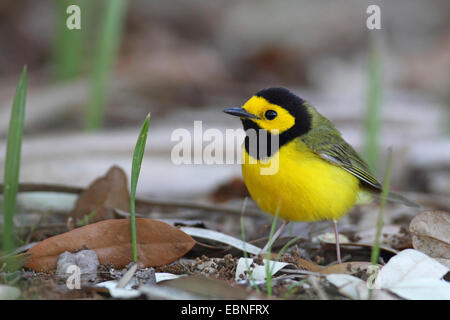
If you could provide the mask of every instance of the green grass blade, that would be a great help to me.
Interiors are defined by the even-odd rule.
[[[247,260],[248,258],[248,253],[246,249],[246,239],[244,223],[244,213],[248,199],[247,196],[244,200],[241,211],[240,223],[241,231],[241,235],[243,243],[243,253],[245,260],[246,267],[249,277],[249,279],[250,283],[255,290],[259,293],[260,292],[259,288],[255,283],[254,279],[253,278],[252,270],[249,265]]]
[[[384,212],[387,199],[389,192],[390,178],[391,174],[392,160],[392,150],[389,148],[385,176],[382,191],[381,197],[380,210],[377,219],[377,226],[376,233],[371,255],[371,265],[376,266],[378,262],[380,251],[380,240],[383,226],[384,222]],[[370,278],[375,279],[377,268],[372,268]],[[373,298],[372,297],[372,289],[373,288],[369,287],[369,299]]]
[[[276,223],[278,219],[279,213],[279,206],[278,206],[274,217],[271,225],[271,229],[269,235],[269,244],[266,256],[267,261],[271,260],[271,252],[273,243],[271,243],[271,241],[275,232],[276,227]],[[267,295],[270,296],[272,295],[272,282],[271,284],[272,276],[271,270],[269,262],[266,265],[265,269],[266,275],[266,285]]]
[[[135,204],[135,200],[137,185],[141,167],[141,165],[145,149],[148,131],[150,118],[150,114],[148,114],[141,128],[134,151],[132,163],[131,178],[130,208],[131,229],[132,241],[133,258],[134,262],[137,262],[137,246],[136,223]]]
[[[106,4],[104,21],[99,36],[99,42],[95,59],[95,63],[93,69],[93,83],[85,123],[86,130],[98,130],[102,126],[104,115],[104,108],[106,100],[107,85],[116,57],[122,32],[123,22],[126,10],[126,0],[108,0]]]
[[[79,0],[75,3],[69,0],[54,0],[53,3],[55,8],[56,24],[54,29],[56,33],[53,45],[53,73],[56,79],[60,79],[64,80],[73,78],[80,73],[83,60],[83,31],[85,14],[88,0]],[[76,4],[80,7],[81,13],[81,29],[68,30],[66,23],[69,16],[66,10],[72,4]]]
[[[371,39],[371,44],[369,56],[369,80],[367,98],[367,106],[365,124],[366,131],[365,134],[365,141],[364,154],[370,169],[376,173],[378,169],[379,149],[380,126],[381,108],[382,86],[381,64],[380,53],[380,45],[377,38],[374,35]]]
[[[389,194],[389,188],[391,172],[392,162],[392,151],[393,150],[389,149],[386,167],[385,177],[384,180],[381,197],[380,209],[377,220],[377,226],[376,235],[372,251],[371,258],[371,264],[376,265],[378,261],[380,240],[381,235],[384,221],[384,212],[388,194]]]
[[[275,261],[278,261],[283,253],[293,244],[302,238],[300,237],[295,237],[287,242],[278,253],[275,259]],[[273,271],[274,265],[271,270],[271,274]]]
[[[9,126],[4,174],[3,207],[4,218],[3,233],[3,250],[8,253],[14,248],[13,229],[13,222],[16,206],[16,198],[18,190],[22,140],[24,124],[27,86],[27,69],[25,65],[23,69],[16,91],[13,103]]]

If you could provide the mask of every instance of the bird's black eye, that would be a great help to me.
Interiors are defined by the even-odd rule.
[[[273,110],[267,110],[265,113],[265,118],[268,120],[272,120],[276,118],[277,116],[277,112]]]

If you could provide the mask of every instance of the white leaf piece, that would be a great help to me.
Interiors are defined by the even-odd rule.
[[[59,212],[68,213],[74,208],[78,195],[76,194],[56,192],[39,192],[27,192],[19,193],[17,197],[17,204],[23,211],[27,212],[31,211],[50,212]]]
[[[226,244],[228,245],[255,255],[257,255],[261,252],[261,248],[259,248],[249,243],[245,242],[241,240],[225,234],[215,231],[207,229],[192,227],[180,227],[180,231],[181,230],[191,236],[215,241]]]
[[[247,279],[249,270],[250,269],[252,273],[252,279],[258,281],[262,281],[266,280],[266,265],[268,264],[271,275],[275,274],[282,269],[288,266],[295,267],[293,264],[283,262],[279,262],[265,259],[263,261],[264,265],[257,265],[253,263],[253,259],[249,258],[240,258],[237,265],[236,269],[235,280],[238,281],[242,279]]]
[[[369,299],[369,291],[368,286],[366,282],[354,276],[346,274],[331,274],[327,275],[326,279],[338,288],[339,292],[345,296],[351,299],[358,300],[365,300]],[[389,300],[396,299],[394,296],[383,290],[373,290],[372,294],[372,298],[378,300]]]
[[[327,232],[319,235],[318,236],[313,238],[312,240],[313,242],[317,242],[332,243],[332,244],[336,243],[335,235],[336,234]],[[350,243],[350,240],[345,235],[339,234],[339,241],[341,244]]]
[[[428,300],[441,299],[450,299],[450,284],[441,278],[450,270],[432,258],[419,251],[411,249],[407,249],[402,251],[398,254],[390,259],[388,263],[380,270],[375,281],[375,288],[387,289],[400,296],[407,299],[424,299]]]
[[[339,292],[348,297],[355,300],[368,299],[368,289],[366,283],[362,280],[356,277],[350,275],[344,274],[331,274],[326,277],[326,279],[338,288]]]
[[[114,298],[130,299],[139,297],[142,294],[137,290],[131,288],[135,285],[135,281],[131,281],[123,288],[117,288],[118,281],[114,280],[110,280],[112,281],[107,281],[99,283],[95,286],[107,288],[109,291],[110,295]]]
[[[179,275],[168,273],[155,273],[156,283],[158,283],[163,281],[172,280],[180,277],[187,276],[185,275]]]
[[[15,300],[19,298],[21,293],[19,289],[18,288],[7,285],[0,285],[0,300]]]
[[[96,286],[101,287],[107,288],[110,294],[113,298],[130,299],[139,297],[141,295],[141,291],[132,288],[137,284],[134,278],[129,281],[129,283],[123,288],[117,288],[118,281],[114,280],[102,282],[97,284]],[[178,275],[167,273],[155,273],[156,283],[164,281],[171,280],[181,277],[186,275]]]

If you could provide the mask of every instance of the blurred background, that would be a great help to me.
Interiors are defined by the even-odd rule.
[[[446,0],[348,1],[262,0],[244,1],[153,1],[25,0],[19,1],[5,0],[0,2],[0,166],[3,166],[10,111],[16,85],[23,66],[28,65],[28,90],[20,182],[63,184],[84,187],[116,163],[130,175],[132,155],[139,129],[147,113],[151,112],[149,139],[138,188],[139,196],[157,199],[221,201],[243,197],[246,193],[241,181],[239,165],[174,165],[169,157],[175,142],[170,140],[173,129],[184,128],[193,132],[193,120],[202,120],[203,130],[210,128],[240,128],[240,122],[222,113],[223,108],[241,105],[258,90],[271,86],[287,87],[315,106],[323,114],[331,119],[347,140],[365,155],[381,180],[383,176],[386,150],[390,145],[394,149],[392,188],[447,199],[450,193],[450,2]],[[375,4],[381,7],[381,30],[367,30],[367,6]],[[70,3],[81,7],[81,30],[69,30],[65,27]],[[446,207],[448,203],[428,199],[439,207]]]

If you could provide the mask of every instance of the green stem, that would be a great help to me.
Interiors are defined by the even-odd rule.
[[[78,0],[77,3],[67,0],[54,0],[53,2],[55,7],[56,19],[56,26],[55,30],[56,34],[53,45],[53,71],[55,78],[63,80],[73,78],[79,74],[83,59],[82,55],[83,43],[83,32],[85,25],[84,21],[86,8],[87,5],[86,0]],[[68,18],[67,8],[72,4],[77,4],[80,7],[81,29],[68,30],[66,23]]]
[[[148,131],[150,118],[150,114],[148,114],[141,128],[134,151],[133,155],[131,175],[130,209],[131,229],[132,244],[133,258],[134,262],[137,262],[137,241],[136,222],[135,201],[137,185],[141,167],[143,157],[145,149]]]
[[[126,10],[126,0],[108,0],[106,6],[104,20],[100,34],[99,41],[94,68],[92,89],[90,99],[88,106],[86,122],[86,129],[91,130],[97,130],[102,126],[104,115],[104,107],[106,100],[106,96],[107,86],[116,56],[119,45],[124,18]]]
[[[6,253],[10,252],[14,248],[13,229],[14,227],[13,220],[16,208],[16,199],[18,191],[22,141],[25,113],[27,85],[27,69],[25,65],[23,69],[16,91],[13,104],[9,126],[4,174],[3,207],[4,216],[3,237],[3,249]]]
[[[365,157],[370,169],[377,173],[378,156],[379,152],[378,148],[381,124],[380,126],[381,106],[382,83],[380,56],[380,45],[378,40],[375,36],[371,36],[371,42],[369,58],[369,80],[367,100],[367,110],[365,122],[366,128],[365,148],[364,149]]]

